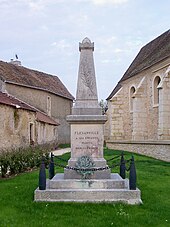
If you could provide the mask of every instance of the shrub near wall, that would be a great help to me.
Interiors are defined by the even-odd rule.
[[[9,150],[4,150],[0,152],[0,176],[2,177],[6,177],[15,174],[21,173],[26,171],[30,171],[32,169],[36,167],[39,167],[43,156],[45,157],[46,165],[47,165],[49,157],[50,148],[51,147],[47,146],[35,147],[21,148]]]

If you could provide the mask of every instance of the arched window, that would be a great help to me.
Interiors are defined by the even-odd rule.
[[[130,111],[133,112],[133,108],[134,96],[135,91],[136,91],[134,86],[132,86],[130,90]]]
[[[161,80],[159,76],[157,76],[154,78],[153,87],[153,103],[154,105],[158,105],[159,103],[159,90],[158,86],[159,86]]]

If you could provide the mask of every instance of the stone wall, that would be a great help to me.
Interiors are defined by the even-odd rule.
[[[12,84],[6,84],[6,89],[8,93],[18,98],[19,99],[24,101],[29,104],[50,115],[60,123],[60,126],[58,126],[58,142],[61,143],[70,143],[70,129],[69,125],[66,121],[66,116],[70,114],[71,113],[72,101],[67,99],[50,93],[42,90],[29,88]],[[48,105],[48,102],[50,102],[50,107]],[[52,111],[49,111],[49,107],[51,110]]]
[[[42,144],[57,144],[58,142],[58,130],[57,126],[55,126],[47,124],[40,122],[36,122],[36,126],[35,131],[36,136],[35,137],[36,143],[41,145]]]
[[[132,141],[111,141],[107,141],[106,146],[110,149],[118,150],[123,151],[127,151],[144,155],[152,157],[158,159],[168,162],[170,162],[170,141],[168,142],[156,142],[142,141],[138,142]]]
[[[0,120],[1,118],[0,125],[0,149],[5,149],[19,147],[26,147],[31,145],[29,144],[49,144],[47,143],[56,144],[58,141],[58,135],[57,126],[52,125],[41,122],[37,122],[36,119],[36,113],[34,112],[29,111],[21,109],[17,109],[6,105],[1,104],[0,107]]]
[[[0,149],[4,149],[12,147],[19,147],[28,146],[30,145],[29,130],[29,122],[34,122],[35,120],[35,113],[33,112],[12,108],[8,106],[4,105],[0,105],[0,120],[1,118],[0,125]]]

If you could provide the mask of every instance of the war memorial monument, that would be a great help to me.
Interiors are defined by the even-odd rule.
[[[39,188],[36,189],[34,197],[35,201],[46,201],[57,202],[61,201],[70,202],[122,202],[130,204],[141,204],[140,191],[137,187],[135,190],[130,190],[129,187],[128,179],[123,179],[118,173],[112,173],[103,156],[104,128],[104,125],[107,119],[105,115],[102,115],[102,110],[98,103],[97,87],[96,82],[94,62],[93,58],[94,44],[87,37],[79,44],[80,58],[76,98],[74,106],[72,108],[72,114],[66,117],[68,122],[69,122],[71,130],[71,157],[62,174],[58,173],[51,179],[46,181],[46,188],[43,190]]]

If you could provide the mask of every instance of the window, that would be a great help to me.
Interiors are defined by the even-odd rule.
[[[16,131],[18,127],[19,126],[20,118],[19,110],[17,109],[15,109],[14,112],[14,127]]]
[[[49,96],[47,96],[47,115],[50,116],[51,116],[51,97]]]
[[[134,98],[135,88],[133,85],[130,90],[130,111],[133,112],[133,111],[134,105],[133,107]]]
[[[53,136],[56,137],[57,135],[57,128],[55,126],[53,129]]]
[[[157,106],[158,104],[159,106],[159,87],[158,89],[161,80],[159,76],[157,76],[154,78],[153,87],[153,104]]]
[[[33,123],[30,123],[29,128],[29,133],[30,141],[30,145],[34,145],[34,127]]]

